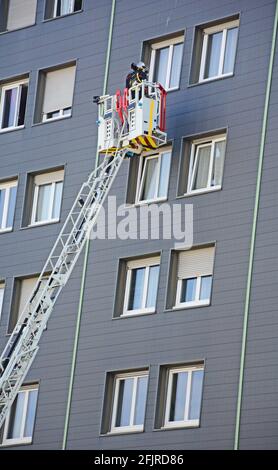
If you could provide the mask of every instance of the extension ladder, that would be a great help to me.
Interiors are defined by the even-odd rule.
[[[39,348],[39,341],[44,331],[58,297],[62,289],[66,284],[77,261],[87,238],[97,219],[100,209],[103,205],[128,149],[119,148],[125,123],[124,121],[120,134],[118,146],[113,155],[106,153],[101,164],[90,174],[87,180],[82,186],[76,198],[68,216],[48,258],[34,289],[18,321],[0,358],[0,430],[8,411],[25,379]]]

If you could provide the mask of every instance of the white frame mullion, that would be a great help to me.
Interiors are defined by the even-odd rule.
[[[48,213],[48,217],[47,221],[52,221],[53,219],[52,215],[53,213],[54,201],[55,191],[55,187],[56,183],[54,181],[51,185],[50,197],[49,204]]]
[[[206,33],[204,33],[203,38],[203,44],[202,49],[200,66],[199,81],[201,81],[205,80],[204,76],[205,72],[206,61],[207,55],[208,37],[208,34]]]
[[[38,200],[39,191],[40,185],[36,185],[35,183],[34,192],[33,205],[32,209],[31,220],[31,225],[33,225],[37,223],[36,220],[36,216]]]
[[[18,88],[17,95],[16,105],[15,110],[15,118],[14,127],[18,127],[19,112],[20,106],[21,97],[22,91],[22,84],[19,84],[17,88]]]
[[[128,267],[126,279],[126,284],[124,300],[124,306],[123,310],[125,315],[125,312],[130,312],[132,311],[128,310],[128,306],[130,294],[131,280],[132,273],[132,269]]]
[[[169,47],[167,65],[167,67],[165,81],[165,89],[168,90],[170,89],[170,82],[171,70],[173,54],[173,49],[174,47],[172,43]]]
[[[223,70],[225,54],[226,44],[227,32],[227,28],[223,29],[222,33],[221,48],[219,62],[218,75],[221,76],[223,75]]]
[[[143,287],[142,302],[141,308],[144,309],[146,308],[146,303],[148,290],[149,274],[150,266],[146,266],[144,274],[144,283]]]
[[[188,422],[190,421],[189,416],[189,410],[191,394],[192,376],[192,370],[189,370],[188,373],[187,383],[186,390],[185,408],[184,411],[184,422]]]
[[[112,413],[111,426],[111,430],[115,428],[116,428],[116,421],[118,405],[120,381],[123,380],[123,379],[116,377],[115,381],[114,396]]]
[[[150,72],[149,74],[150,82],[153,82],[155,67],[156,53],[156,49],[152,48],[151,52],[150,65]]]
[[[137,390],[138,380],[138,376],[135,376],[133,379],[133,385],[132,396],[130,414],[130,427],[135,426],[134,421],[136,404],[137,396]]]
[[[200,300],[201,283],[201,276],[197,276],[196,286],[195,299],[196,302],[199,302]]]
[[[212,140],[211,147],[210,156],[210,160],[208,172],[207,189],[212,187],[212,175],[214,163],[214,158],[215,144],[215,140]]]

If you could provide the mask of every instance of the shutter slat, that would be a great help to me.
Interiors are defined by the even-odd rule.
[[[36,185],[40,185],[47,184],[60,181],[63,181],[64,177],[64,170],[58,170],[60,171],[56,171],[47,173],[40,174],[35,176],[34,181]]]
[[[37,0],[10,0],[9,5],[8,15],[7,22],[7,30],[12,30],[20,28],[31,25],[35,23],[36,13],[36,8]]]
[[[76,66],[70,66],[57,70],[51,71],[46,73],[46,78],[44,95],[43,108],[43,113],[45,114],[53,112],[59,110],[71,107],[72,105],[75,78],[75,74]]]
[[[204,248],[196,249],[193,250],[183,251],[178,254],[178,278],[182,279],[214,274],[213,273],[213,269],[214,255],[215,247],[208,247]]]

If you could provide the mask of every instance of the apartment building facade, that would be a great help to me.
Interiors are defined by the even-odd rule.
[[[276,0],[159,0],[137,2],[124,0],[0,0],[0,346],[2,350],[32,289],[81,185],[97,161],[97,108],[92,101],[93,96],[122,89],[131,62],[144,60],[150,68],[150,79],[161,82],[167,91],[167,146],[124,161],[110,193],[128,208],[166,204],[193,205],[194,230],[191,250],[177,250],[174,239],[98,239],[88,243],[58,301],[43,336],[37,357],[1,431],[1,447],[25,449],[230,449],[275,449],[278,437],[277,374],[278,348],[276,244],[277,224],[276,182],[278,173],[276,153],[278,121],[276,107],[278,88],[277,54],[271,59],[275,44]],[[257,185],[258,174],[261,179],[260,192]]]

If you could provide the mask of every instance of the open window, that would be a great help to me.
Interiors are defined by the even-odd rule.
[[[22,278],[16,278],[14,282],[14,289],[12,301],[12,307],[11,309],[7,333],[11,334],[19,318],[23,311],[26,304],[30,297],[33,290],[34,289],[39,276],[35,276]]]
[[[56,18],[64,16],[69,15],[76,12],[81,11],[82,7],[82,0],[46,0],[45,17],[45,19],[49,19]]]
[[[0,87],[1,98],[0,103],[0,131],[6,131],[24,127],[26,107],[27,98],[28,90],[28,77],[20,80],[8,82],[3,83]]]
[[[0,180],[0,233],[11,231],[13,228],[15,210],[16,202],[17,186],[18,184],[17,180],[10,180],[12,181],[2,182],[2,184]]]
[[[2,280],[0,280],[0,321],[1,319],[2,309],[4,297],[5,286],[5,282]]]

